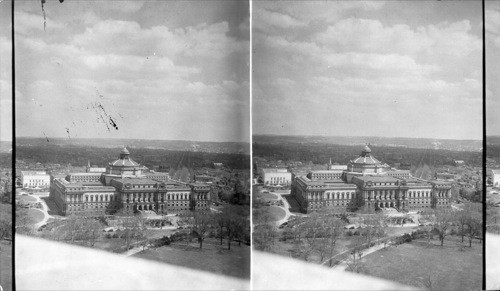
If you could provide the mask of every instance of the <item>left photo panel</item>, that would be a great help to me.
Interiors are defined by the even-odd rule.
[[[16,288],[21,290],[221,290],[250,288],[250,211],[249,4],[245,1],[42,1],[16,1],[14,9],[15,83],[15,118]],[[2,85],[4,81],[4,68],[2,63]],[[2,241],[2,265],[4,245]]]
[[[12,32],[11,19],[11,1],[0,1],[0,42],[0,290],[13,290],[13,266],[12,262],[13,254],[13,238],[12,227],[13,205],[12,192],[13,188],[12,153],[12,41],[11,36]]]

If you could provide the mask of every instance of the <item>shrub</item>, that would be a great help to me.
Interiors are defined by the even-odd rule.
[[[160,247],[166,245],[170,245],[171,241],[171,240],[168,236],[164,236],[160,238],[152,241],[151,243],[153,246],[154,247]]]

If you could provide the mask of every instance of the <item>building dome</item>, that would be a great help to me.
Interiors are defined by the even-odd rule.
[[[357,158],[350,161],[350,164],[355,165],[366,165],[375,166],[382,165],[382,163],[377,159],[371,155],[371,150],[368,145],[365,145],[362,150],[361,155],[357,157]]]
[[[113,161],[108,164],[108,174],[140,174],[143,168],[141,165],[129,157],[131,153],[124,147],[120,152],[119,159]]]

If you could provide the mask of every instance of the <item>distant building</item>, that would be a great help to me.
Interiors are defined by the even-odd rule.
[[[455,167],[456,166],[458,166],[465,165],[465,161],[461,160],[454,160]]]
[[[50,175],[49,175],[44,171],[21,171],[21,179],[22,187],[25,188],[34,188],[38,187],[40,188],[49,187],[50,185]]]
[[[88,161],[88,164],[86,168],[86,172],[89,173],[104,173],[106,170],[106,168],[100,168],[95,166],[91,167],[90,165],[90,161]]]
[[[494,169],[492,170],[491,171],[491,180],[494,187],[499,187],[500,185],[500,169]]]
[[[403,170],[391,169],[386,172],[386,174],[387,176],[404,179],[409,179],[411,175],[409,170]]]
[[[213,164],[214,168],[222,168],[223,167],[223,163],[215,162]]]
[[[451,173],[437,173],[436,171],[435,176],[435,180],[453,181],[456,177],[456,175]]]
[[[394,208],[398,210],[413,210],[431,208],[449,207],[449,202],[451,195],[451,183],[440,181],[428,181],[412,178],[408,170],[396,170],[381,162],[371,155],[371,149],[365,145],[360,156],[348,162],[347,170],[343,170],[340,179],[333,170],[321,171],[310,171],[306,176],[298,172],[294,172],[291,188],[291,193],[299,203],[301,210],[306,213],[311,211],[328,210],[335,212],[341,212],[349,210],[355,210],[361,207],[367,210],[377,210],[383,208]]]
[[[343,170],[314,170],[316,171],[311,171],[310,170],[306,177],[312,181],[323,180],[337,180],[342,178]]]
[[[261,176],[263,181],[265,185],[279,185],[290,184],[291,182],[291,173],[285,168],[265,168],[261,169]]]
[[[63,215],[96,216],[102,216],[109,210],[123,209],[125,213],[131,214],[138,211],[149,210],[162,214],[179,213],[191,210],[208,210],[210,198],[210,185],[203,183],[184,183],[170,180],[167,173],[148,172],[146,168],[133,160],[129,157],[130,153],[127,149],[123,148],[118,159],[109,163],[104,173],[87,172],[83,173],[72,173],[66,176],[53,176],[50,185],[50,196],[55,202]]]

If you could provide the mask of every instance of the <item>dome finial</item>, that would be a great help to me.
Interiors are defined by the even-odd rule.
[[[371,153],[371,150],[369,146],[370,144],[368,143],[367,142],[363,148],[362,152],[365,153]]]
[[[130,154],[131,153],[127,150],[126,146],[124,146],[120,153],[120,159],[122,159],[127,158]]]

